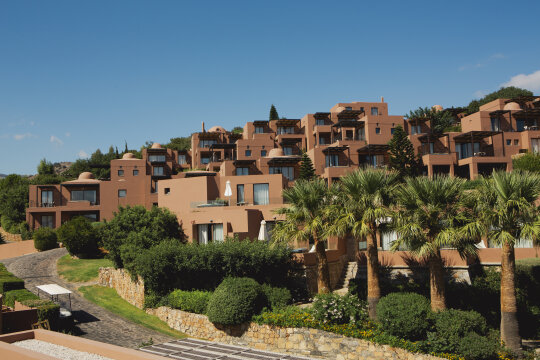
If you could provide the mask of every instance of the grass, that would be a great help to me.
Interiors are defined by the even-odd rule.
[[[86,282],[97,279],[98,275],[98,271],[100,267],[110,267],[113,265],[111,261],[107,259],[74,259],[69,255],[65,255],[58,260],[57,265],[58,274],[68,281],[71,282]]]
[[[95,285],[90,286],[83,286],[78,289],[83,295],[88,300],[126,319],[150,329],[154,330],[169,336],[177,338],[185,338],[186,335],[178,331],[172,329],[164,322],[155,316],[148,314],[144,311],[130,304],[119,296],[114,289]]]
[[[525,259],[516,260],[516,264],[519,265],[527,265],[532,266],[537,265],[535,266],[540,266],[540,258],[523,258]]]

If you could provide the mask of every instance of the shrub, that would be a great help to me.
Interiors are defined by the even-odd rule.
[[[24,280],[20,279],[16,277],[10,273],[8,273],[4,275],[0,275],[0,294],[3,294],[8,291],[13,290],[24,289]]]
[[[70,254],[83,258],[96,256],[98,252],[96,239],[97,235],[89,220],[83,217],[76,217],[71,220],[63,224],[57,231],[58,241],[63,243]]]
[[[459,341],[458,346],[455,352],[459,354],[464,356],[468,360],[475,360],[498,359],[497,355],[498,345],[496,339],[491,339],[487,337],[472,332],[467,334]]]
[[[421,295],[413,293],[392,293],[381,298],[377,307],[377,318],[383,330],[395,336],[406,339],[413,340],[417,340],[424,339],[430,326],[431,313],[429,300]]]
[[[248,321],[255,315],[259,313],[263,306],[264,300],[262,293],[261,287],[255,280],[248,278],[226,278],[216,289],[209,301],[207,309],[208,319],[214,323],[224,325],[235,325]]]
[[[33,238],[33,234],[32,231],[30,231],[28,224],[25,222],[21,222],[19,225],[19,231],[22,240],[29,240]]]
[[[267,284],[263,284],[261,288],[263,293],[266,300],[265,302],[268,307],[273,310],[275,309],[282,308],[290,304],[292,300],[291,292],[286,288],[277,287],[273,287]]]
[[[336,294],[321,294],[316,296],[313,302],[312,309],[313,315],[316,320],[322,323],[339,324],[355,324],[363,322],[367,320],[367,304],[356,296],[351,294],[347,294],[343,296]]]
[[[57,236],[54,230],[50,228],[45,227],[41,227],[34,232],[34,244],[35,248],[39,251],[44,251],[52,249],[58,247]]]
[[[478,313],[474,311],[465,311],[450,309],[433,314],[435,332],[429,334],[428,337],[432,351],[443,353],[458,353],[460,348],[462,339],[472,334],[476,334],[482,336],[486,335],[487,331],[487,327],[485,319]]]
[[[4,303],[5,305],[13,308],[14,306],[15,300],[21,302],[25,300],[35,300],[39,299],[39,297],[33,293],[26,289],[17,289],[19,290],[15,290],[7,291],[4,295]]]
[[[39,299],[33,300],[30,299],[21,301],[22,304],[32,308],[36,308],[37,310],[38,320],[41,321],[48,320],[52,330],[56,330],[59,317],[59,312],[60,306],[48,300]]]
[[[512,160],[513,164],[513,168],[516,170],[522,170],[534,172],[540,172],[540,155],[533,153],[527,153]]]
[[[212,295],[212,292],[204,291],[190,291],[176,290],[168,295],[167,300],[169,306],[173,308],[178,309],[189,312],[200,314],[205,314],[207,309],[208,303]]]

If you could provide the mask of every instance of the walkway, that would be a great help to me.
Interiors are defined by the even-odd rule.
[[[37,250],[35,249],[33,240],[25,240],[27,241],[13,242],[2,244],[0,244],[0,260],[5,259],[16,257],[37,252]]]
[[[25,285],[28,290],[37,293],[36,285],[55,283],[73,291],[72,298],[72,311],[76,325],[76,334],[86,338],[129,348],[137,348],[142,343],[152,338],[154,343],[167,342],[175,339],[126,320],[102,308],[87,300],[76,291],[77,285],[67,283],[58,277],[56,267],[56,261],[67,253],[65,249],[61,248],[8,259],[0,260],[5,264],[8,270],[20,278],[25,280]]]

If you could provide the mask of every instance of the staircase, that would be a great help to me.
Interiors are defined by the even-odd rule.
[[[356,261],[352,262],[348,262],[347,266],[343,272],[342,277],[339,284],[334,292],[341,295],[345,295],[348,291],[349,284],[350,280],[355,278],[357,273],[358,265]]]

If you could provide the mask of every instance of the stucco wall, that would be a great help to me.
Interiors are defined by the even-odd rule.
[[[141,309],[144,307],[144,281],[139,277],[137,281],[133,281],[129,273],[123,269],[115,269],[110,267],[104,268],[99,268],[98,285],[114,288],[120,296],[131,304]]]

